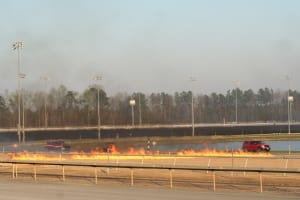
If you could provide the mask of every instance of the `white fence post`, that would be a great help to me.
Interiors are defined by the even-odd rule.
[[[135,185],[134,184],[133,177],[133,169],[131,167],[131,186]]]
[[[263,190],[263,185],[262,178],[262,174],[263,173],[259,172],[260,186],[260,191],[262,194]]]
[[[213,171],[213,191],[216,191],[216,182],[215,171]]]
[[[62,180],[65,181],[65,174],[64,165],[62,165]]]
[[[34,178],[35,182],[37,178],[37,172],[36,165],[34,165]]]
[[[98,182],[97,168],[95,166],[94,170],[95,176],[95,184],[99,183]]]
[[[15,176],[15,171],[14,173],[15,169],[15,164],[12,164],[12,177],[14,180]]]
[[[210,168],[211,158],[209,158],[207,166],[209,169],[209,166]],[[208,169],[207,172],[208,174]]]
[[[173,186],[173,182],[172,169],[169,169],[170,183],[170,187],[172,190]]]
[[[19,177],[18,176],[18,166],[19,165],[15,164],[15,178]]]
[[[288,167],[288,163],[289,159],[287,158],[285,162],[285,169],[289,168]],[[286,176],[286,173],[284,173],[284,176]]]
[[[248,158],[246,158],[245,162],[244,169],[246,169],[248,164]],[[244,177],[246,175],[246,171],[244,171]]]
[[[176,164],[177,156],[174,156],[173,166],[177,165]]]

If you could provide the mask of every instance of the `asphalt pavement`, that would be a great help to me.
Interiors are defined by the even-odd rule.
[[[272,193],[266,192],[262,193],[248,192],[241,192],[243,191],[234,192],[230,191],[226,192],[220,192],[206,191],[191,189],[176,189],[145,187],[127,187],[115,185],[108,186],[98,185],[81,184],[59,183],[31,182],[16,180],[0,180],[0,200],[42,200],[91,200],[95,199],[100,200],[159,200],[163,199],[170,200],[221,200],[236,200],[240,199],[247,200],[283,200],[281,199],[290,200],[295,200],[300,198],[300,194],[282,193]]]

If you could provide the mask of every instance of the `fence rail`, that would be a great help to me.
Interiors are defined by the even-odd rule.
[[[20,161],[2,160],[0,162],[1,166],[5,165],[5,164],[12,167],[11,172],[14,179],[18,178],[18,170],[19,170],[26,165],[31,165],[33,178],[36,182],[37,178],[37,168],[40,166],[56,166],[61,167],[61,177],[64,182],[66,178],[66,167],[88,167],[94,169],[94,174],[95,184],[97,184],[99,176],[98,175],[97,168],[116,169],[130,169],[130,185],[133,186],[134,184],[134,170],[138,169],[149,170],[166,170],[169,172],[169,176],[168,180],[170,188],[173,188],[173,171],[200,171],[211,172],[212,176],[211,178],[212,186],[212,190],[215,191],[216,189],[216,172],[230,172],[257,173],[258,175],[259,184],[258,184],[260,192],[263,192],[263,178],[262,174],[291,174],[300,175],[300,169],[292,169],[294,170],[286,169],[277,169],[255,168],[241,168],[219,167],[208,167],[186,166],[157,165],[147,165],[117,164],[110,164],[82,163],[69,162],[33,161]]]

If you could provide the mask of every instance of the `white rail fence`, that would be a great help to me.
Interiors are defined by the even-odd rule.
[[[173,188],[174,182],[173,172],[182,172],[186,171],[191,172],[196,172],[200,171],[208,173],[209,171],[211,174],[211,184],[210,188],[214,191],[216,191],[217,184],[216,173],[223,172],[230,172],[227,174],[238,173],[244,174],[246,173],[257,174],[257,185],[259,192],[263,192],[263,174],[276,175],[280,175],[280,178],[285,178],[287,174],[298,177],[298,179],[296,180],[300,181],[300,169],[272,169],[260,168],[228,167],[210,167],[208,164],[208,167],[186,166],[162,165],[154,165],[138,164],[134,165],[130,164],[102,163],[103,164],[85,163],[64,162],[62,161],[58,162],[46,161],[0,161],[0,174],[1,172],[1,166],[11,167],[11,173],[13,179],[17,179],[20,173],[22,176],[31,175],[36,182],[38,178],[38,168],[46,168],[51,166],[55,166],[56,172],[58,176],[60,176],[62,181],[66,181],[66,171],[69,167],[81,169],[84,168],[94,169],[94,174],[91,176],[86,176],[94,179],[94,183],[97,184],[100,178],[98,170],[101,169],[105,169],[108,171],[114,169],[130,169],[130,176],[127,178],[130,179],[130,185],[134,186],[135,181],[137,178],[134,173],[140,170],[145,170],[150,172],[148,173],[152,173],[151,170],[161,170],[163,173],[167,171],[168,173],[168,178],[164,180],[167,181],[170,188]],[[22,173],[18,172],[23,168],[30,169],[26,173]],[[300,183],[298,181],[297,183],[296,187],[300,188]],[[45,176],[45,172],[43,172],[43,176]],[[187,181],[193,181],[192,179]]]

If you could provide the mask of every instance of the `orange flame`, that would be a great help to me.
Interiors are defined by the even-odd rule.
[[[107,152],[103,149],[97,148],[93,150],[89,153],[77,152],[73,152],[62,154],[32,153],[24,152],[12,154],[8,154],[8,158],[16,160],[94,160],[117,159],[136,159],[140,156],[148,155],[144,158],[159,159],[170,157],[169,154],[163,153],[158,152],[160,151],[150,151],[152,152],[147,151],[143,148],[138,149],[130,148],[122,153],[119,151],[115,145],[110,145]],[[258,152],[254,153],[248,152],[244,152],[241,150],[237,150],[232,152],[226,151],[220,151],[213,149],[206,149],[199,151],[192,149],[185,150],[176,151],[175,155],[180,157],[180,156],[184,157],[189,156],[225,156],[229,157],[232,156],[239,157],[237,156],[254,157],[264,157],[273,156],[268,152]]]
[[[245,152],[241,150],[236,150],[231,152],[229,151],[220,151],[213,149],[205,149],[200,151],[196,151],[192,149],[187,149],[189,150],[182,150],[177,152],[177,155],[181,156],[185,155],[186,156],[229,156],[252,156],[259,157],[270,156],[272,155],[268,152]]]
[[[142,148],[141,148],[137,150],[135,150],[135,149],[131,147],[132,148],[128,148],[130,149],[126,152],[125,153],[125,154],[136,155],[145,155],[146,153],[144,149]]]
[[[20,152],[22,153],[7,154],[8,158],[15,160],[66,160],[60,156],[60,154],[58,158],[57,155],[53,154],[44,154],[36,153]]]

